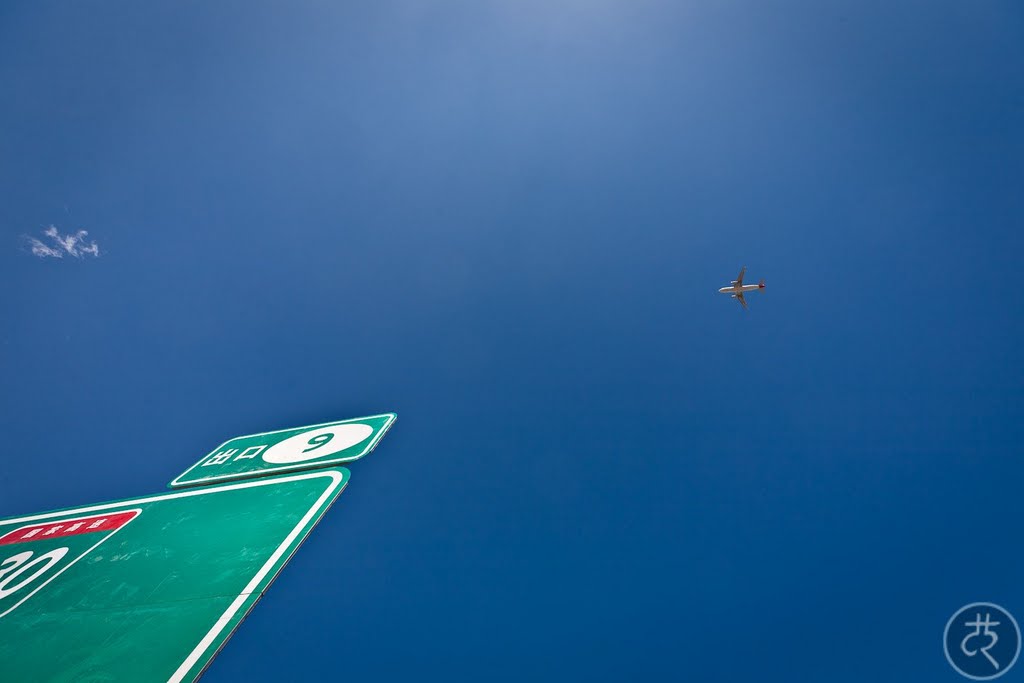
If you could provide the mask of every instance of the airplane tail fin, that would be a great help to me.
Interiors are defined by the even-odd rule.
[[[759,283],[759,285],[758,285],[760,289],[764,289],[765,287],[765,281],[762,279]]]

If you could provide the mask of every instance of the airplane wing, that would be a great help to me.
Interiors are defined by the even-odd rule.
[[[737,285],[742,285],[745,272],[745,267],[746,266],[742,267],[738,277],[732,284]]]
[[[733,297],[737,299],[742,305],[745,310],[749,307],[745,301],[744,295],[741,291],[740,293],[734,294]]]

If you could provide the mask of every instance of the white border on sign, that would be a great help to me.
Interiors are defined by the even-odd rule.
[[[324,423],[251,434],[231,438],[222,443],[169,483],[169,488],[194,486],[219,481],[247,478],[316,467],[324,467],[343,464],[362,458],[372,450],[398,418],[395,413],[380,414]],[[357,455],[321,460],[311,460],[292,464],[220,475],[216,475],[183,481],[181,479],[197,468],[212,455],[216,453],[229,443],[235,440],[294,431],[301,433],[305,430],[311,430],[316,428],[361,422],[382,417],[388,418],[374,436],[370,438],[363,450]]]
[[[96,511],[116,509],[121,506],[126,506],[125,512],[132,510],[131,506],[171,499],[182,498],[259,486],[264,486],[320,477],[328,477],[333,480],[266,562],[199,642],[169,679],[167,683],[180,683],[207,652],[231,621],[251,597],[254,590],[268,575],[313,518],[337,490],[339,486],[345,486],[345,476],[338,470],[318,470],[287,476],[264,478],[241,483],[176,491],[144,498],[117,501],[85,507],[42,513],[24,517],[0,520],[5,525],[62,517],[66,515],[90,513]],[[198,678],[198,674],[190,679]]]

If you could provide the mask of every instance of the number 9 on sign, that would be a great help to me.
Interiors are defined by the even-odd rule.
[[[374,428],[364,424],[342,424],[306,431],[286,439],[272,446],[265,451],[262,457],[265,462],[276,464],[289,464],[324,458],[357,445],[371,436]]]
[[[311,438],[308,442],[310,444],[310,448],[304,449],[303,452],[304,453],[317,449],[325,445],[332,440],[334,436],[333,432],[326,433],[323,433]]]

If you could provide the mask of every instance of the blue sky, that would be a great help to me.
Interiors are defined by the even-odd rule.
[[[444,680],[957,681],[941,647],[945,621],[964,603],[991,600],[1024,617],[1020,515],[1024,309],[1015,290],[1024,244],[1024,13],[1018,3],[594,2],[156,3],[5,3],[0,9],[0,315],[0,408],[5,436],[0,517],[152,493],[229,436],[395,410],[400,420],[370,458],[353,465],[351,486],[210,669],[205,680]],[[37,258],[25,240],[51,226],[97,241],[100,257]],[[743,266],[768,285],[744,310],[717,292]]]

